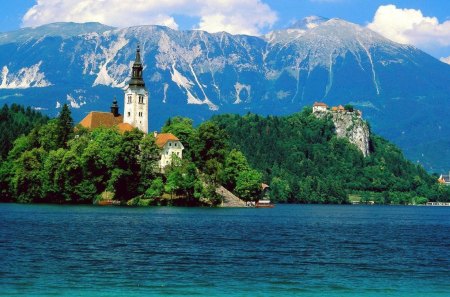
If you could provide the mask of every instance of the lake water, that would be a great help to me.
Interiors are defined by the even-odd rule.
[[[279,205],[272,209],[219,209],[197,208],[137,208],[0,204],[0,296],[426,296],[450,296],[450,207],[355,206]]]

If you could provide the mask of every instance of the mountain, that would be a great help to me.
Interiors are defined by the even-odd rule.
[[[322,101],[330,105],[352,104],[363,111],[364,117],[372,123],[372,130],[398,144],[411,160],[421,162],[428,170],[445,171],[450,167],[450,130],[446,128],[444,120],[450,111],[450,65],[445,64],[412,46],[397,44],[366,28],[338,19],[309,17],[283,30],[277,30],[260,37],[229,34],[225,32],[212,34],[201,31],[177,31],[161,26],[141,26],[118,29],[95,23],[82,24],[58,23],[0,34],[0,101],[7,103],[14,102],[35,107],[55,116],[61,103],[70,103],[76,120],[80,120],[90,110],[108,110],[114,96],[122,103],[122,89],[127,83],[137,44],[141,45],[145,80],[150,93],[150,129],[158,130],[168,117],[176,115],[189,116],[199,123],[214,114],[227,112],[244,113],[250,111],[262,114],[290,114],[315,101]]]

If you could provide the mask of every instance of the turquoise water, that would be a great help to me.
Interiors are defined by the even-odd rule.
[[[217,209],[195,208],[137,208],[0,204],[0,296],[450,296],[450,208],[440,207],[279,205],[272,209]]]

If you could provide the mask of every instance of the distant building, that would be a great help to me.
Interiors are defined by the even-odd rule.
[[[155,139],[156,144],[161,151],[161,158],[159,162],[159,167],[162,171],[168,165],[172,164],[172,156],[175,155],[182,160],[182,154],[184,147],[180,141],[176,136],[171,133],[160,133],[154,132]]]
[[[320,102],[315,102],[313,105],[313,112],[326,112],[328,109],[328,105],[324,103]]]
[[[450,185],[450,173],[449,171],[449,175],[444,175],[442,173],[438,179],[438,182],[441,184]]]
[[[336,111],[341,112],[345,111],[345,108],[341,105],[339,105],[336,109]]]

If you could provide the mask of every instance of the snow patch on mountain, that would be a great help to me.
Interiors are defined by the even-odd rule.
[[[172,65],[171,77],[172,81],[176,83],[177,84],[179,88],[183,89],[186,93],[187,97],[187,103],[190,104],[196,104],[198,105],[207,104],[211,110],[218,110],[218,107],[210,101],[206,95],[204,100],[202,100],[196,97],[192,94],[192,88],[194,85],[194,83],[184,76],[175,68],[175,64]]]
[[[250,99],[251,86],[249,85],[242,84],[238,82],[234,85],[236,93],[236,98],[233,104],[239,104],[245,100],[246,99],[242,100],[241,97],[241,91],[245,90],[247,93],[247,101],[249,97]]]
[[[1,82],[0,89],[23,89],[35,87],[47,87],[52,85],[45,77],[44,73],[39,70],[42,64],[42,61],[39,62],[29,67],[22,68],[15,73],[10,73],[9,69],[6,65],[2,67],[1,76]]]
[[[446,57],[444,57],[440,58],[440,61],[450,65],[450,56]]]
[[[67,94],[66,99],[69,103],[72,108],[78,109],[80,108],[87,103],[85,97],[81,95],[77,96],[77,98],[76,98],[70,94]],[[60,105],[58,101],[56,106]]]
[[[124,87],[127,81],[122,78],[127,75],[131,65],[127,65],[116,63],[112,63],[118,52],[127,45],[129,41],[125,37],[123,33],[118,36],[118,40],[114,42],[108,47],[99,46],[103,53],[102,58],[105,58],[104,62],[99,65],[99,71],[95,80],[92,86],[103,85],[115,87]],[[111,63],[111,67],[107,65]]]

